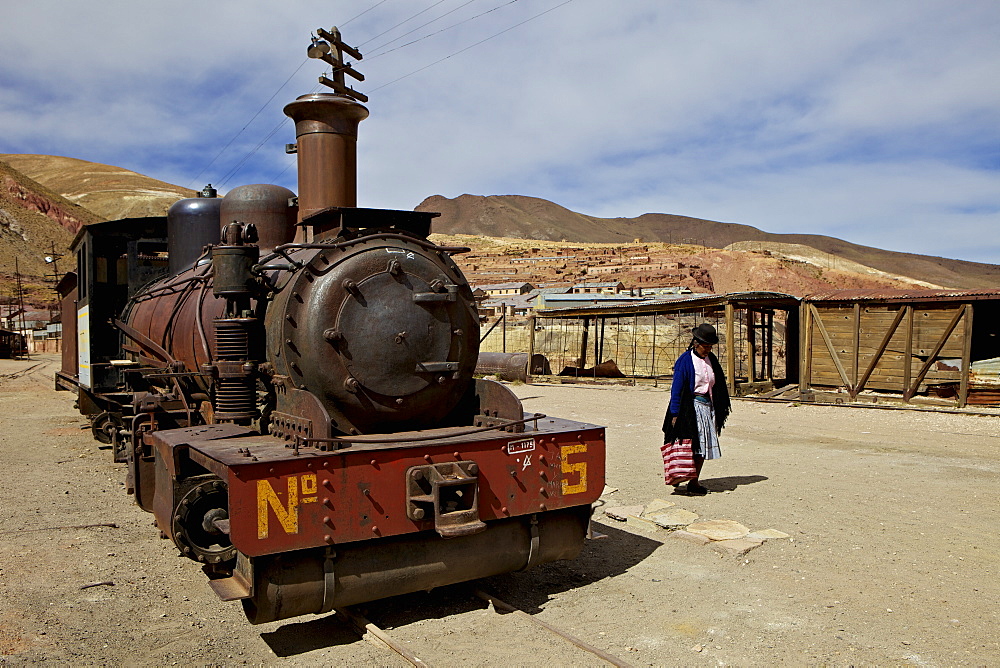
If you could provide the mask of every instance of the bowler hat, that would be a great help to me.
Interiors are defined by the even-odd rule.
[[[695,339],[701,343],[714,345],[718,343],[719,339],[715,329],[710,323],[704,323],[692,329],[692,333]]]

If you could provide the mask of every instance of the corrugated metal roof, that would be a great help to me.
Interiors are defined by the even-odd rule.
[[[533,285],[525,280],[520,282],[514,282],[496,283],[472,285],[471,286],[473,290],[478,289],[486,290],[507,289],[512,289],[521,288],[526,285]]]
[[[760,307],[785,308],[797,308],[798,298],[788,294],[772,292],[739,292],[741,293],[717,294],[697,293],[647,299],[628,304],[620,303],[601,305],[580,306],[535,310],[538,317],[577,317],[593,315],[611,317],[617,312],[629,314],[679,312],[709,306],[719,306],[730,302],[739,307],[745,303]]]
[[[900,302],[950,301],[993,300],[1000,299],[1000,289],[951,290],[931,289],[896,290],[889,289],[839,290],[809,294],[803,297],[804,301],[812,302],[831,301],[845,302],[866,301]]]

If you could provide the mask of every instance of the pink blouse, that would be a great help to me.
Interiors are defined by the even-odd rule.
[[[710,361],[706,358],[701,358],[691,350],[691,356],[694,368],[695,374],[694,392],[697,394],[710,394],[715,382],[715,375]]]

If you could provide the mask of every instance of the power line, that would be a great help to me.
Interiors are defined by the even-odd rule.
[[[272,138],[282,127],[288,123],[291,119],[286,117],[279,122],[242,160],[225,175],[224,179],[219,184],[220,188],[239,173],[248,160],[260,150],[268,140]],[[289,169],[294,161],[287,166],[275,177],[270,180],[275,181]],[[315,85],[309,94],[315,93],[323,87],[320,85]]]
[[[224,186],[239,172],[249,159],[255,155],[257,151],[281,129],[283,125],[290,120],[286,118],[273,129],[243,158],[219,181],[219,189]]]
[[[383,48],[430,24],[435,22],[475,1],[476,0],[468,0],[468,1],[452,10],[396,38],[377,47],[373,48],[374,54],[369,56],[368,60],[370,61],[376,58],[411,45],[483,16],[503,7],[512,4],[519,0],[511,0],[486,11],[446,27],[424,36],[388,50],[380,52],[378,50]]]
[[[565,0],[557,5],[541,12],[527,19],[487,37],[475,43],[461,49],[451,54],[400,77],[378,87],[370,92],[375,92],[425,70],[462,53],[482,44],[523,25],[557,9],[573,1],[574,0]],[[226,184],[241,171],[244,165],[268,142],[282,127],[286,123],[290,120],[286,118],[281,121],[234,166],[219,182],[220,188]],[[508,2],[504,3],[482,13],[464,20],[435,32],[417,40],[378,54],[375,57],[394,51],[401,49],[409,45],[440,33],[494,11],[508,5],[518,1],[519,0],[508,0]],[[261,112],[291,79],[305,63],[303,63],[296,70],[265,104],[254,116],[255,119]],[[399,23],[388,31],[387,30],[380,34],[384,34],[424,12],[443,2],[443,0],[439,1],[422,11]],[[225,151],[246,128],[246,125],[226,146],[220,154]],[[278,176],[283,175],[292,165],[288,165]],[[456,9],[456,10],[461,8],[468,4],[473,0],[468,1]],[[367,11],[375,8],[385,0],[381,1]],[[318,90],[321,86],[315,86],[312,92]],[[396,38],[396,40],[392,40],[385,44],[390,44],[400,38]],[[353,18],[358,18],[360,14]],[[428,25],[432,21],[423,25]],[[206,171],[207,167],[202,172]],[[372,41],[371,38],[368,42]]]
[[[435,7],[446,0],[438,0],[438,1],[429,6],[406,19],[400,22],[379,34],[372,37],[358,45],[360,47],[390,32],[400,26]]]
[[[451,54],[380,86],[373,89],[369,92],[375,92],[409,77],[482,44],[490,40],[523,25],[552,11],[572,2],[574,0],[563,0],[565,1],[551,8],[537,14],[525,20]]]
[[[260,108],[238,133],[237,132],[212,160],[209,164],[204,167],[189,184],[189,188],[194,186],[198,180],[221,156],[249,126],[275,98],[278,94],[291,80],[305,64],[310,59],[306,58],[296,69]]]
[[[306,58],[297,68],[258,110],[248,122],[243,126],[202,170],[189,182],[189,187],[193,187],[201,176],[222,156],[274,99],[278,94],[310,59]],[[259,144],[236,165],[219,183],[220,187],[226,183],[228,178],[234,176],[233,170],[237,170],[262,146]],[[340,25],[346,25],[383,4],[387,0],[380,0],[376,4]],[[437,3],[389,29],[390,31],[440,3],[445,0],[439,0]],[[274,135],[284,122],[283,120],[275,129],[270,132],[264,141]]]
[[[356,19],[371,11],[379,6],[387,0],[381,0],[368,9],[364,11],[345,22],[340,25],[345,26],[352,22]]]

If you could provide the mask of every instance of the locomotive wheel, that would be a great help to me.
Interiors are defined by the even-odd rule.
[[[203,563],[214,564],[235,559],[236,550],[227,534],[214,525],[216,520],[228,520],[228,491],[226,486],[220,479],[204,480],[197,484],[188,491],[174,510],[172,523],[174,542],[185,556]]]
[[[110,444],[114,442],[115,436],[118,429],[122,428],[123,424],[120,418],[109,412],[102,412],[93,419],[92,424],[92,432],[95,439],[103,444]]]

